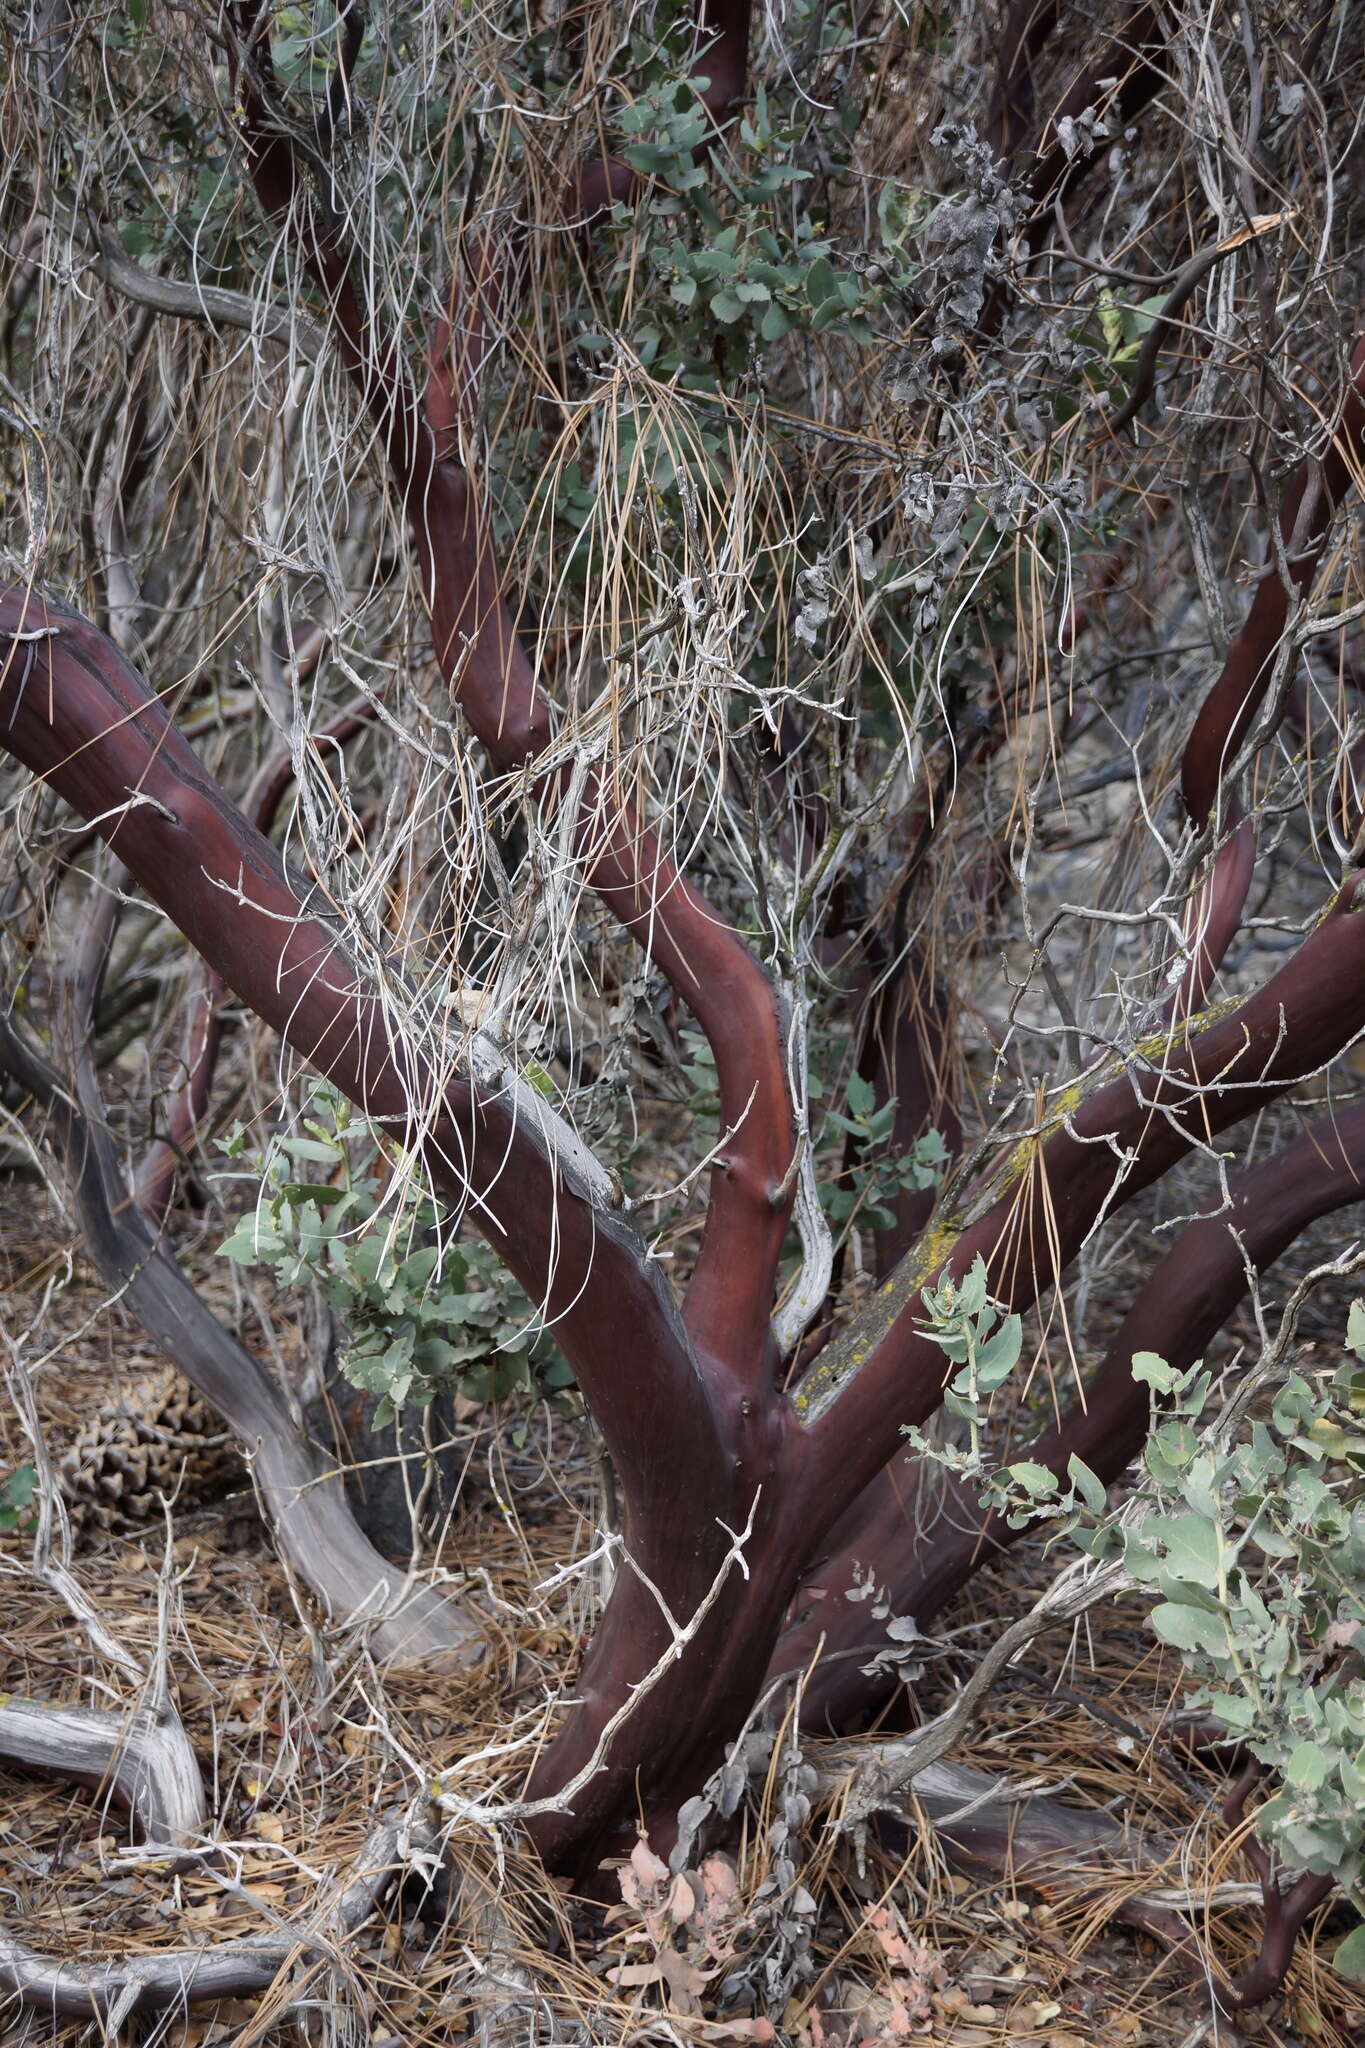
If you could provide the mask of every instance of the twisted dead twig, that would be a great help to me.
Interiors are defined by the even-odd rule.
[[[284,1970],[311,1952],[331,1953],[337,1945],[354,1937],[377,1912],[398,1879],[433,1854],[437,1837],[424,1819],[406,1813],[382,1819],[368,1836],[358,1856],[354,1876],[322,1898],[310,1924],[279,1933],[98,1963],[43,1956],[0,1925],[0,1986],[29,2007],[65,2017],[102,2021],[112,2033],[128,2017],[230,1998],[252,1998],[267,1992]]]
[[[169,317],[197,322],[211,328],[226,327],[281,346],[307,362],[320,362],[328,351],[327,337],[308,316],[292,306],[268,306],[250,295],[217,286],[176,280],[151,273],[124,253],[113,234],[101,229],[90,266],[101,281],[132,302]]]
[[[977,1717],[998,1677],[1036,1638],[1054,1628],[1075,1621],[1094,1606],[1131,1590],[1136,1583],[1118,1562],[1096,1567],[1089,1559],[1080,1559],[1055,1581],[1028,1612],[1005,1629],[990,1646],[951,1707],[913,1735],[863,1751],[853,1775],[843,1782],[839,1830],[859,1832],[874,1812],[895,1806],[927,1767],[940,1761]]]
[[[1211,247],[1195,253],[1179,272],[1173,286],[1143,340],[1135,368],[1133,384],[1128,397],[1112,417],[1104,421],[1101,431],[1117,437],[1133,422],[1154,389],[1157,366],[1163,346],[1174,332],[1181,311],[1196,289],[1221,260],[1236,249],[1283,224],[1291,216],[1283,211],[1259,217]]]

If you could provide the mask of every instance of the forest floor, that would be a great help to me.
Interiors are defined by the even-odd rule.
[[[519,1848],[515,1831],[454,1825],[449,1857],[464,1874],[434,1919],[405,1895],[344,1944],[309,1937],[317,1899],[352,1863],[377,1812],[437,1778],[469,1798],[513,1797],[525,1759],[484,1753],[543,1724],[545,1701],[573,1661],[588,1596],[535,1590],[592,1549],[598,1509],[596,1458],[570,1411],[534,1411],[524,1435],[472,1426],[470,1478],[441,1561],[490,1622],[490,1657],[474,1676],[377,1673],[360,1646],[323,1634],[275,1560],[241,1466],[214,1449],[187,1457],[188,1432],[171,1431],[150,1477],[115,1452],[111,1490],[99,1491],[103,1446],[125,1432],[131,1394],[162,1371],[142,1335],[77,1268],[46,1303],[47,1359],[35,1377],[39,1411],[54,1461],[74,1445],[72,1567],[105,1624],[150,1668],[161,1631],[182,1716],[204,1770],[220,1857],[178,1873],[141,1858],[101,1793],[0,1767],[0,1923],[46,1954],[86,1959],[300,1928],[297,1957],[263,2003],[209,2006],[107,2028],[0,2010],[2,2043],[360,2044],[381,2048],[476,2040],[497,2048],[557,2042],[702,2044],[769,2040],[802,2048],[923,2041],[949,2048],[1236,2048],[1237,2042],[1355,2048],[1365,2039],[1365,1996],[1334,1974],[1329,1958],[1350,1917],[1327,1908],[1305,1932],[1283,1998],[1232,2026],[1211,2022],[1208,1996],[1152,1937],[1117,1923],[1115,1912],[1137,1888],[1186,1888],[1192,1926],[1226,1970],[1250,1958],[1259,1917],[1226,1894],[1253,1874],[1217,1817],[1226,1779],[1171,1742],[1178,1672],[1131,1607],[1096,1610],[1077,1633],[1042,1639],[999,1689],[957,1761],[1042,1782],[1063,1801],[1119,1811],[1137,1830],[1177,1841],[1179,1857],[1156,1875],[1098,1878],[1086,1889],[950,1870],[925,1830],[858,1855],[817,1804],[803,1828],[797,1882],[774,1888],[773,1810],[798,1778],[788,1743],[721,1861],[702,1862],[699,1892],[679,1896],[642,1861],[607,1880],[635,1903],[614,1911],[563,1897]],[[5,1614],[0,1689],[56,1702],[129,1695],[30,1565],[31,1538],[0,1535]],[[66,1269],[65,1247],[38,1188],[0,1182],[0,1324],[18,1340]],[[951,1615],[946,1654],[929,1661],[914,1711],[926,1716],[944,1701],[1003,1604],[999,1577]],[[1037,1547],[1021,1546],[1003,1589],[1012,1613],[1050,1576]],[[15,1414],[0,1413],[0,1479],[32,1455]],[[490,1964],[488,1899],[497,1898],[497,1940]],[[157,1496],[186,1477],[170,1513]]]

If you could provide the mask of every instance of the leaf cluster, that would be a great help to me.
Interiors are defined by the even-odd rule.
[[[1353,1357],[1331,1370],[1291,1372],[1243,1437],[1228,1442],[1219,1426],[1197,1427],[1209,1400],[1211,1376],[1200,1366],[1181,1374],[1153,1354],[1137,1354],[1133,1372],[1151,1386],[1167,1411],[1144,1451],[1145,1479],[1155,1505],[1142,1519],[1099,1532],[1087,1547],[1121,1547],[1127,1569],[1156,1596],[1151,1625],[1183,1658],[1192,1706],[1205,1709],[1279,1781],[1279,1789],[1257,1811],[1257,1829],[1287,1868],[1331,1875],[1346,1889],[1360,1886],[1365,1860],[1365,1445],[1365,1302],[1351,1309],[1347,1336]]]
[[[949,1155],[941,1133],[936,1128],[921,1133],[907,1151],[892,1151],[898,1097],[892,1096],[879,1105],[872,1084],[856,1073],[850,1076],[845,1089],[846,1113],[828,1108],[823,1122],[852,1140],[856,1150],[853,1166],[835,1178],[821,1181],[820,1202],[832,1222],[844,1225],[856,1217],[874,1231],[892,1229],[896,1219],[890,1205],[905,1193],[922,1191],[940,1185]]]
[[[0,1533],[8,1533],[25,1528],[32,1520],[37,1481],[36,1470],[32,1464],[25,1462],[0,1481]]]
[[[340,1365],[348,1381],[377,1398],[376,1421],[382,1427],[404,1404],[427,1405],[438,1391],[449,1388],[466,1400],[485,1404],[534,1379],[551,1391],[572,1383],[568,1367],[552,1352],[544,1326],[531,1305],[487,1249],[475,1241],[452,1242],[433,1201],[414,1182],[407,1163],[328,1083],[314,1083],[298,1131],[276,1134],[251,1172],[260,1182],[260,1198],[219,1248],[220,1254],[244,1266],[267,1268],[286,1287],[311,1279],[346,1327]],[[379,1168],[386,1159],[393,1168],[398,1197],[385,1199]],[[222,1147],[233,1159],[245,1156],[245,1136],[238,1128]]]

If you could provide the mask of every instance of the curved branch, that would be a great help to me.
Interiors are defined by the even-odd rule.
[[[1255,871],[1258,850],[1255,823],[1243,815],[1240,800],[1233,795],[1225,804],[1230,829],[1188,902],[1182,920],[1182,938],[1188,957],[1178,988],[1168,1007],[1168,1016],[1177,1023],[1195,1014],[1207,999],[1213,979],[1241,925],[1243,913]]]
[[[667,1519],[697,1481],[676,1456],[680,1436],[691,1431],[699,1471],[716,1451],[716,1421],[707,1388],[656,1263],[614,1211],[614,1185],[536,1093],[489,1047],[481,1083],[454,1082],[394,1028],[379,966],[362,974],[289,876],[276,848],[253,829],[205,772],[156,699],[108,640],[77,614],[32,591],[0,594],[0,634],[12,644],[0,677],[0,742],[86,817],[205,959],[254,1010],[370,1117],[419,1150],[436,1184],[470,1215],[549,1320],[603,1429],[629,1499],[661,1504]]]
[[[1062,10],[1060,0],[1014,0],[1004,25],[999,46],[996,83],[986,119],[984,137],[998,161],[1008,162],[1020,147],[1033,114],[1035,102],[1035,65],[1055,30]]]
[[[753,0],[700,0],[696,40],[704,45],[694,61],[693,77],[699,85],[706,80],[698,96],[718,127],[746,94]],[[608,156],[585,163],[571,177],[564,192],[563,211],[581,228],[593,227],[614,204],[629,205],[649,181],[622,158]],[[699,157],[709,144],[704,139],[694,154]]]
[[[865,946],[874,965],[860,964],[850,979],[863,993],[857,1007],[857,1074],[872,1087],[877,1110],[894,1101],[892,1127],[874,1155],[865,1154],[861,1141],[850,1133],[844,1145],[841,1176],[846,1185],[874,1159],[888,1162],[909,1156],[920,1138],[937,1129],[948,1160],[957,1158],[963,1132],[955,1101],[954,1049],[950,1020],[950,998],[922,945],[901,940],[895,964],[888,965],[879,934],[874,930],[851,942],[830,941],[828,952],[843,943],[846,961]],[[874,1277],[880,1282],[917,1242],[938,1201],[938,1183],[919,1188],[905,1186],[877,1195],[878,1206],[890,1211],[893,1221],[886,1227],[872,1231]],[[798,1367],[811,1363],[829,1336],[847,1248],[846,1237],[837,1248],[827,1289],[817,1306],[818,1323],[797,1355]]]
[[[879,1104],[894,1098],[896,1105],[887,1154],[905,1156],[928,1131],[939,1130],[948,1156],[957,1156],[963,1135],[951,1084],[952,1047],[947,992],[937,983],[930,961],[918,945],[910,947],[899,970],[882,982],[869,999],[858,1071],[874,1086]],[[874,1234],[875,1277],[882,1281],[916,1242],[934,1210],[938,1187],[902,1190],[891,1203],[895,1224]]]
[[[1285,221],[1284,212],[1258,217],[1212,246],[1197,251],[1178,272],[1174,285],[1159,309],[1143,341],[1135,367],[1130,395],[1112,416],[1104,421],[1103,429],[1117,438],[1134,420],[1153,392],[1161,349],[1172,332],[1187,301],[1210,271],[1228,254]]]
[[[134,1199],[139,1209],[152,1223],[164,1222],[175,1191],[176,1172],[207,1113],[224,1030],[223,1006],[228,992],[221,976],[201,969],[201,978],[190,998],[189,1041],[184,1081],[177,1093],[166,1124],[168,1136],[154,1140],[139,1163],[134,1176]]]
[[[1301,1871],[1287,1889],[1282,1889],[1270,1850],[1249,1831],[1242,1832],[1247,1801],[1266,1774],[1265,1765],[1253,1758],[1247,1763],[1223,1801],[1223,1818],[1230,1829],[1242,1831],[1241,1849],[1254,1868],[1260,1886],[1263,1908],[1262,1941],[1256,1957],[1247,1970],[1220,1993],[1220,2004],[1232,2011],[1262,2003],[1280,1989],[1292,1960],[1297,1937],[1305,1919],[1334,1889],[1335,1881],[1330,1875]]]
[[[1346,394],[1324,457],[1306,459],[1297,472],[1279,515],[1278,540],[1241,628],[1230,645],[1221,672],[1201,708],[1182,757],[1181,786],[1188,814],[1197,832],[1219,822],[1227,833],[1187,912],[1184,929],[1191,955],[1172,1006],[1173,1016],[1185,1016],[1202,1005],[1216,971],[1239,927],[1255,867],[1257,837],[1235,790],[1225,795],[1224,787],[1274,675],[1281,652],[1291,604],[1310,590],[1337,510],[1365,462],[1365,334],[1352,351]],[[1277,727],[1285,706],[1279,706],[1265,738]]]
[[[721,1361],[748,1386],[765,1383],[773,1363],[768,1326],[791,1193],[785,1185],[793,1151],[793,1122],[778,1005],[773,987],[742,938],[679,872],[654,835],[618,797],[609,772],[592,765],[582,779],[582,809],[574,840],[591,886],[665,976],[698,1023],[714,1054],[722,1128],[730,1134],[714,1163],[707,1220],[687,1299],[686,1324],[700,1354]],[[552,737],[550,713],[499,593],[490,540],[471,485],[444,465],[433,480],[417,544],[424,557],[438,659],[494,764],[511,773],[546,750]]]
[[[309,362],[321,361],[326,351],[326,337],[309,318],[291,307],[271,306],[249,295],[222,287],[166,278],[145,270],[122,250],[112,232],[100,230],[91,266],[103,282],[132,302],[172,318],[193,320],[213,328],[221,326],[249,333],[256,338],[275,342]]]
[[[424,403],[419,403],[393,342],[358,296],[353,262],[342,232],[311,195],[275,87],[268,26],[252,0],[235,0],[242,134],[259,200],[271,219],[287,221],[329,304],[342,358],[380,431],[416,547],[438,664],[495,766],[508,773],[523,770],[550,746],[553,720],[505,599],[478,487],[445,453],[468,406],[468,371],[482,349],[481,257],[472,266],[476,302],[465,310],[456,372],[433,359]],[[795,1133],[773,986],[741,937],[685,879],[617,791],[610,774],[593,765],[585,775],[576,844],[591,886],[643,948],[696,1017],[715,1054],[722,1125],[733,1134],[714,1165],[707,1221],[687,1303],[687,1326],[699,1353],[750,1386],[770,1381],[774,1359],[768,1323],[791,1194],[786,1185]],[[748,8],[725,0],[724,21],[743,22],[746,49]]]
[[[1034,209],[1027,231],[1029,243],[1035,247],[1047,229],[1053,210],[1082,182],[1109,144],[1105,137],[1088,148],[1078,147],[1065,126],[1092,109],[1116,116],[1120,127],[1130,123],[1155,96],[1166,78],[1159,64],[1167,46],[1154,0],[1139,0],[1102,48],[1098,57],[1077,75],[1048,120],[1027,185]]]
[[[1086,1463],[1106,1487],[1116,1482],[1140,1451],[1151,1423],[1149,1390],[1131,1376],[1134,1353],[1152,1350],[1182,1371],[1195,1363],[1253,1285],[1313,1222],[1365,1197],[1365,1102],[1315,1120],[1295,1143],[1230,1182],[1228,1208],[1189,1224],[1143,1284],[1081,1399],[1035,1441],[1008,1454],[1043,1465],[1065,1486],[1072,1454]],[[973,1488],[957,1477],[894,1458],[829,1534],[829,1557],[806,1576],[795,1603],[801,1617],[780,1641],[769,1675],[807,1669],[823,1641],[823,1658],[803,1688],[802,1711],[810,1726],[842,1725],[879,1704],[896,1684],[886,1673],[868,1677],[860,1667],[891,1644],[885,1625],[845,1598],[858,1568],[871,1569],[895,1616],[911,1616],[924,1630],[978,1570],[996,1560],[1029,1531],[982,1507]]]
[[[305,1929],[106,1962],[60,1960],[34,1951],[0,1925],[0,1986],[27,2006],[62,2016],[120,2024],[128,2016],[232,1998],[256,1997],[268,1991],[282,1972],[304,1952],[352,1937],[376,1913],[399,1876],[411,1865],[413,1848],[424,1854],[435,1840],[427,1826],[399,1818],[384,1819],[368,1836],[357,1858],[357,1874],[326,1901],[316,1932]]]
[[[1284,501],[1278,524],[1281,547],[1262,574],[1245,622],[1229,649],[1222,671],[1200,710],[1182,761],[1182,791],[1189,816],[1200,829],[1214,813],[1221,782],[1247,736],[1270,682],[1292,599],[1308,591],[1322,556],[1335,512],[1353,483],[1360,482],[1365,455],[1365,338],[1362,334],[1353,349],[1344,401],[1324,455],[1303,462]]]
[[[1140,1044],[1122,1072],[1104,1069],[1073,1110],[1066,1102],[966,1196],[962,1210],[899,1268],[823,1355],[796,1398],[809,1420],[813,1495],[827,1488],[850,1500],[895,1452],[903,1425],[924,1422],[939,1404],[948,1368],[939,1347],[920,1328],[921,1288],[944,1275],[964,1276],[979,1255],[985,1262],[993,1297],[1008,1309],[1023,1310],[1062,1273],[1101,1219],[1162,1175],[1195,1145],[1209,1140],[1319,1070],[1359,1035],[1365,972],[1365,920],[1355,903],[1365,877],[1350,875],[1334,905],[1287,965],[1237,1008],[1209,1010],[1184,1030]]]
[[[1224,2002],[1236,2010],[1254,2006],[1272,1997],[1281,1987],[1288,1972],[1299,1932],[1307,1918],[1330,1894],[1335,1885],[1332,1876],[1305,1872],[1283,1894],[1275,1885],[1265,1885],[1265,1922],[1261,1947],[1252,1965],[1232,1982]]]
[[[0,1756],[27,1769],[54,1772],[108,1791],[129,1811],[149,1844],[181,1848],[201,1842],[207,1818],[202,1778],[193,1750],[176,1713],[143,1708],[123,1712],[0,1695]]]

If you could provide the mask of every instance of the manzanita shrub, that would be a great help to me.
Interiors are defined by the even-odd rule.
[[[646,0],[643,6],[141,0],[124,10],[19,9],[0,151],[6,481],[17,513],[0,594],[0,718],[13,957],[0,1005],[4,1109],[57,1158],[102,1282],[231,1421],[283,1548],[331,1621],[433,1670],[491,1645],[478,1605],[383,1567],[272,1375],[195,1290],[179,1241],[219,1129],[254,1190],[225,1255],[321,1293],[346,1330],[343,1369],[389,1416],[453,1387],[477,1400],[572,1379],[618,1489],[601,1609],[578,1613],[542,1719],[495,1746],[528,1841],[568,1882],[590,1884],[643,1826],[660,1863],[721,1772],[738,1774],[707,1822],[737,1820],[756,1721],[796,1697],[771,1909],[780,1920],[810,1802],[799,1742],[867,1730],[970,1575],[1040,1524],[1121,1561],[1214,1729],[1256,1772],[1267,1939],[1228,2003],[1253,2004],[1283,1983],[1297,1928],[1336,1882],[1360,1899],[1355,1381],[1217,1382],[1217,1336],[1275,1261],[1365,1187],[1359,568],[1365,339],[1352,337],[1360,61],[1335,0],[1310,30],[1283,0],[878,9],[845,1]],[[116,1975],[75,1986],[16,1949],[20,1997],[127,2017]],[[260,1030],[328,1083],[273,1139]],[[998,1868],[1019,1850],[1022,1815],[1005,1799],[973,1824]],[[1035,1309],[1071,1350],[1047,1349],[1021,1369]]]

